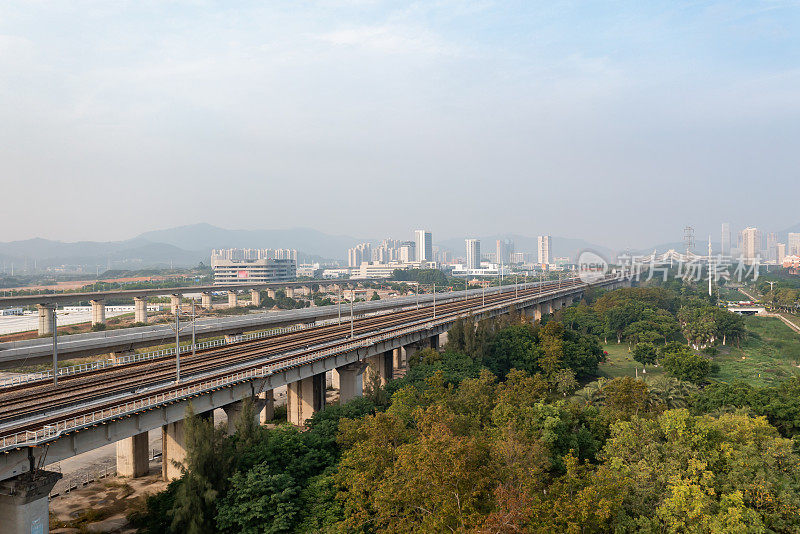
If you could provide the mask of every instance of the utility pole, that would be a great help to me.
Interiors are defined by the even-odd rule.
[[[417,282],[417,284],[415,288],[416,304],[416,309],[419,309],[419,282]]]
[[[433,317],[435,320],[436,316],[436,285],[434,282],[433,287]]]
[[[57,332],[58,325],[57,324],[57,313],[55,305],[52,311],[53,329],[53,382],[54,386],[57,386],[58,357],[57,342],[58,335]]]
[[[180,309],[180,302],[176,309],[175,335],[176,351],[176,383],[180,383],[180,323],[179,319]]]
[[[341,285],[337,283],[338,293],[337,301],[338,313],[338,320],[337,324],[341,324]]]
[[[711,270],[712,270],[711,264],[712,252],[711,237],[709,234],[708,243],[708,277],[709,275],[708,292],[709,296],[712,296],[712,274]]]
[[[350,320],[351,318],[350,325],[350,338],[352,339],[354,336],[354,309],[355,291],[354,287],[351,293],[350,306]]]
[[[195,301],[193,297],[192,302],[192,337],[191,341],[192,349],[192,355],[194,358],[196,350],[195,348],[196,344],[195,340],[196,336],[195,323],[196,319],[195,308]]]

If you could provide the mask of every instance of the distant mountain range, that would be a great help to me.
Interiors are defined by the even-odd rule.
[[[40,269],[62,265],[111,267],[115,269],[135,269],[172,266],[185,267],[209,261],[211,250],[215,248],[296,248],[306,260],[318,261],[323,258],[344,260],[348,248],[365,241],[376,243],[376,239],[361,239],[343,235],[332,235],[309,228],[300,228],[273,230],[230,230],[202,223],[148,232],[129,240],[102,242],[63,242],[38,238],[20,241],[0,243],[0,265],[8,269],[12,262],[18,271],[26,265]],[[552,236],[551,241],[551,257],[568,257],[575,260],[581,250],[590,250],[612,259],[617,253],[608,247],[580,239]],[[497,239],[512,239],[516,252],[527,252],[535,256],[538,249],[537,238],[518,234],[494,234],[480,237],[483,253],[494,252]],[[465,252],[464,238],[448,238],[440,240],[434,234],[434,245],[462,256]],[[655,249],[661,252],[671,249],[683,250],[683,243],[675,242],[630,252],[638,254],[650,253]],[[788,232],[800,232],[800,223],[777,234],[784,243]],[[695,252],[703,253],[706,245],[697,242]],[[718,243],[712,243],[715,253],[719,248]]]
[[[347,249],[362,241],[351,237],[330,235],[312,229],[302,228],[283,230],[229,230],[206,224],[196,224],[157,231],[147,232],[129,240],[104,242],[63,242],[38,238],[20,241],[0,243],[0,260],[9,271],[11,262],[19,272],[26,264],[30,268],[35,266],[39,269],[60,265],[83,266],[93,266],[136,269],[150,267],[186,267],[209,262],[211,250],[215,248],[295,248],[310,259],[343,258]]]

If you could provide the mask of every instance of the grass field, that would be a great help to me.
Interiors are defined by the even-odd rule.
[[[740,348],[730,344],[725,347],[719,346],[720,353],[712,357],[717,369],[712,378],[724,381],[742,380],[756,386],[771,385],[800,373],[800,336],[778,319],[766,317],[746,317],[745,321],[748,334],[747,340],[742,343]],[[642,365],[634,361],[626,343],[619,344],[611,343],[603,346],[604,350],[608,352],[607,362],[600,365],[600,376],[611,378],[622,376],[635,376],[637,367],[641,377]],[[647,365],[647,376],[657,376],[664,373],[662,368]]]
[[[599,365],[599,372],[600,376],[608,378],[614,378],[624,376],[636,377],[636,370],[638,367],[639,376],[642,376],[642,364],[634,361],[632,356],[628,351],[629,345],[623,342],[622,344],[610,343],[602,346],[604,351],[608,352],[607,361]],[[646,367],[646,374],[648,377],[657,376],[664,374],[663,368],[650,365]]]
[[[777,318],[761,317],[745,317],[748,338],[738,348],[730,345],[713,358],[719,369],[712,377],[725,381],[743,380],[754,385],[766,385],[773,384],[800,372],[797,366],[800,361],[800,336]]]
[[[724,286],[720,286],[718,290],[720,300],[729,301],[738,301],[747,300],[746,296],[736,289],[729,288]]]

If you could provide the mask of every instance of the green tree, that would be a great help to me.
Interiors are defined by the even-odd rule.
[[[274,468],[262,462],[244,473],[240,472],[234,474],[230,482],[231,486],[226,497],[220,504],[216,520],[221,531],[247,534],[293,532],[296,521],[301,512],[299,498],[301,488],[289,473],[274,473]]]
[[[680,380],[686,380],[696,383],[703,383],[711,372],[711,362],[705,357],[696,353],[684,345],[676,344],[669,344],[665,348],[660,351],[660,362],[671,375]]]
[[[184,421],[184,434],[186,455],[183,463],[174,462],[183,471],[183,478],[176,492],[174,505],[171,513],[173,517],[171,528],[173,532],[184,532],[188,534],[200,534],[216,532],[216,524],[215,520],[218,498],[225,493],[232,468],[233,455],[225,431],[213,426],[213,420],[195,416],[191,404],[187,409]]]
[[[656,363],[657,359],[657,351],[655,346],[651,343],[638,343],[633,350],[633,356],[634,360],[645,365],[651,365]]]
[[[627,376],[625,377],[618,377],[606,382],[603,388],[605,396],[605,404],[608,409],[614,413],[615,417],[625,419],[629,419],[633,416],[650,411],[652,407],[651,401],[646,382]]]

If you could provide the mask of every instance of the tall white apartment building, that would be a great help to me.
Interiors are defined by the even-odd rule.
[[[721,256],[729,256],[731,253],[731,232],[729,223],[722,223],[721,236]]]
[[[348,250],[348,267],[359,267],[362,262],[368,262],[372,260],[372,252],[370,243],[361,243]]]
[[[754,227],[748,227],[741,231],[739,240],[740,242],[740,250],[744,260],[748,262],[753,262],[756,258],[760,256],[761,250],[762,236],[760,230]]]
[[[427,261],[428,262],[434,261],[433,253],[432,236],[431,232],[424,230],[415,230],[416,257],[415,260],[419,262]]]
[[[787,255],[800,255],[800,233],[788,233],[787,251]]]
[[[538,236],[538,263],[544,265],[550,264],[550,245],[551,235],[544,235],[542,236]]]
[[[478,239],[473,238],[465,239],[466,249],[466,266],[468,270],[480,268],[481,263],[480,242]]]

